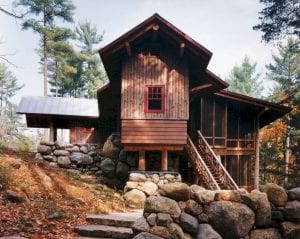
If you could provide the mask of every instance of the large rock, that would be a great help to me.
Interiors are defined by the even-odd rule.
[[[221,191],[217,191],[215,195],[215,200],[217,201],[224,200],[222,201],[227,201],[240,202],[240,192],[236,190],[223,190]]]
[[[142,232],[148,232],[150,228],[150,227],[147,221],[144,217],[140,217],[142,218],[137,219],[132,226],[133,232],[136,234]]]
[[[215,195],[215,191],[207,190],[201,190],[199,191],[195,193],[194,192],[194,197],[195,201],[201,204],[208,204],[214,201]]]
[[[45,155],[44,154],[43,159],[49,162],[55,162],[57,160],[56,157],[57,156],[51,155]]]
[[[284,211],[284,218],[287,220],[291,221],[300,222],[300,201],[296,200],[292,200],[294,201],[288,201],[285,206]]]
[[[93,163],[93,158],[89,155],[79,152],[72,152],[70,156],[70,158],[71,162],[79,165],[88,165]]]
[[[199,226],[197,234],[196,239],[222,239],[222,237],[208,224],[199,224]]]
[[[162,226],[155,226],[150,229],[150,233],[167,239],[170,238],[170,234],[167,228]]]
[[[267,183],[264,187],[264,192],[266,192],[269,200],[272,203],[276,206],[284,206],[287,201],[288,197],[286,192],[285,189],[276,184],[272,183]]]
[[[4,198],[11,202],[16,203],[20,203],[25,202],[26,199],[26,195],[25,197],[24,193],[17,192],[10,190],[6,190],[4,194]]]
[[[148,181],[146,182],[145,182],[141,189],[144,192],[149,196],[150,196],[156,193],[158,189],[158,187],[155,183]]]
[[[65,149],[65,148],[67,145],[65,142],[61,141],[55,141],[54,144],[57,150],[58,149]]]
[[[146,232],[143,232],[139,234],[134,237],[133,239],[161,239],[163,238],[156,235],[151,234]]]
[[[61,156],[57,157],[57,164],[62,168],[70,168],[71,166],[71,162],[68,156]]]
[[[129,166],[125,163],[120,161],[117,163],[116,170],[116,175],[120,180],[124,180],[128,178]]]
[[[51,154],[52,150],[50,146],[43,145],[39,145],[37,149],[37,152],[43,155],[47,155]]]
[[[283,235],[284,238],[291,239],[296,239],[300,238],[300,223],[286,222],[282,222],[280,226],[281,227],[281,231]]]
[[[163,226],[167,227],[172,221],[172,219],[170,215],[165,213],[158,213],[157,216],[157,225],[159,226]]]
[[[138,155],[134,154],[127,154],[126,157],[126,162],[132,167],[137,167],[138,157]]]
[[[126,186],[126,190],[136,189],[139,185],[139,183],[138,182],[128,181],[127,180],[126,184],[125,188]]]
[[[188,200],[187,202],[186,200],[184,211],[185,209],[185,212],[190,214],[194,216],[197,216],[201,214],[203,210],[202,206],[193,200]]]
[[[146,199],[146,195],[141,191],[137,189],[134,189],[124,194],[124,196],[123,196],[125,200],[136,204],[142,204],[144,203]]]
[[[150,226],[152,226],[156,225],[157,218],[157,214],[155,213],[151,213],[147,218],[147,222],[148,222]]]
[[[102,183],[112,188],[122,189],[124,187],[124,183],[120,180],[116,178],[112,178],[102,177],[98,180]]]
[[[165,184],[160,188],[159,193],[164,196],[171,198],[177,201],[185,201],[190,199],[190,189],[188,185],[183,183],[176,182],[174,183],[169,183]]]
[[[115,173],[115,165],[112,159],[108,158],[107,158],[102,161],[100,166],[103,174],[104,176],[109,178],[113,178]]]
[[[253,228],[255,220],[255,215],[252,210],[245,205],[240,203],[225,201],[215,201],[210,204],[205,206],[204,210],[208,217],[208,221],[211,226],[225,239],[232,239],[245,237],[249,232]]]
[[[288,196],[289,200],[300,200],[300,187],[298,187],[288,190]]]
[[[115,146],[113,142],[111,140],[107,139],[108,140],[104,143],[103,150],[103,154],[105,157],[110,158],[114,160],[118,160],[120,151],[121,149],[119,147]]]
[[[192,239],[192,238],[189,234],[185,233],[184,232],[181,227],[177,224],[176,223],[172,223],[168,225],[168,227],[169,231],[172,236],[171,238],[186,239]]]
[[[183,229],[188,232],[192,234],[193,234],[197,233],[198,229],[198,220],[194,217],[189,214],[182,212],[180,216],[180,224]]]
[[[181,211],[176,201],[172,199],[166,197],[160,196],[151,196],[146,199],[144,207],[144,212],[153,213],[166,213],[170,215],[175,218],[179,218]]]
[[[143,182],[147,181],[147,179],[145,175],[140,173],[131,173],[129,176],[129,181],[139,182]]]
[[[56,150],[52,153],[56,156],[68,156],[70,154],[69,151],[65,150]]]
[[[272,228],[269,228],[265,229],[260,229],[252,230],[250,234],[250,239],[281,239],[281,236],[278,230],[279,229]]]
[[[203,190],[207,190],[206,189],[198,185],[194,184],[190,186],[190,187],[192,193],[196,193]]]

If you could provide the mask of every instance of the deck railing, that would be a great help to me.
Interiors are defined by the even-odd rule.
[[[208,168],[206,164],[200,155],[197,149],[189,136],[188,137],[188,138],[186,146],[186,150],[189,155],[189,156],[197,174],[200,178],[201,182],[202,182],[204,187],[208,189],[215,190],[220,190],[220,188],[218,184]]]
[[[198,132],[198,139],[197,146],[200,152],[200,153],[205,159],[206,164],[209,164],[211,167],[215,172],[218,177],[218,181],[225,187],[228,189],[234,189],[238,190],[239,188],[228,172],[225,168],[220,160],[216,155],[200,131],[196,131]]]

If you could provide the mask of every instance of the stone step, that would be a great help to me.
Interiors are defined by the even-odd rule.
[[[71,239],[112,239],[114,238],[110,238],[98,237],[89,237],[81,236],[83,237],[80,236],[78,237],[74,237]]]
[[[137,212],[119,213],[103,214],[93,215],[89,215],[86,217],[86,221],[93,224],[110,226],[127,227],[132,227],[132,226],[136,220],[142,217],[142,211],[135,211]]]
[[[81,226],[75,227],[74,231],[78,233],[80,236],[95,237],[111,238],[118,239],[129,239],[133,237],[133,232],[131,228],[123,227],[118,227],[102,225],[83,225]]]

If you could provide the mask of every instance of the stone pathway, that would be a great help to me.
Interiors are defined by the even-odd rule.
[[[131,228],[135,221],[142,217],[142,210],[132,212],[124,213],[113,213],[109,214],[89,215],[87,216],[86,221],[90,224],[86,225],[79,226],[74,229],[80,236],[75,239],[96,239],[94,238],[103,239],[107,238],[122,239],[131,239],[133,236],[133,232]]]

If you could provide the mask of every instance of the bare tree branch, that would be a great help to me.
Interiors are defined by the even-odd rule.
[[[0,11],[1,11],[10,16],[16,18],[21,19],[28,13],[26,13],[19,15],[15,14],[15,13],[5,10],[4,8],[0,6]]]
[[[14,63],[10,61],[6,58],[5,57],[0,55],[0,60],[6,61],[7,63],[15,67],[16,68],[18,68],[18,66],[14,64]]]

